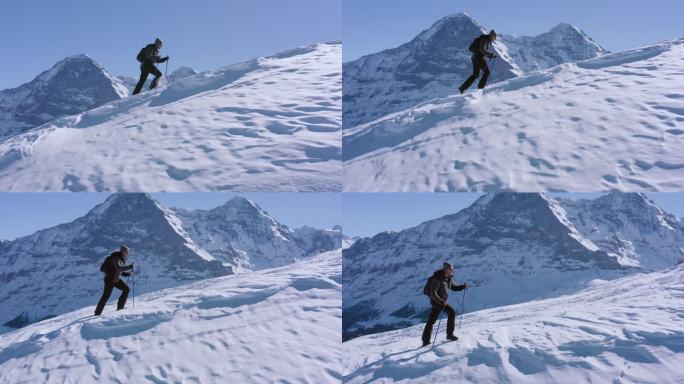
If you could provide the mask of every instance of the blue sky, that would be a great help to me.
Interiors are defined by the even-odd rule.
[[[394,47],[406,42],[444,16],[455,13],[466,12],[486,28],[492,28],[504,34],[535,35],[544,32],[561,22],[567,22],[576,25],[608,50],[617,51],[628,49],[670,38],[684,36],[682,17],[684,13],[684,0],[581,0],[565,1],[521,0],[458,1],[450,0],[344,0],[343,15],[344,61],[353,60],[363,55]]]
[[[237,195],[245,197],[255,202],[278,221],[292,227],[307,225],[319,228],[329,228],[342,223],[341,206],[341,194],[331,193],[213,193],[155,193],[150,195],[167,207],[181,207],[195,209],[208,209],[221,205],[232,197]],[[8,240],[33,233],[38,230],[71,221],[86,214],[92,208],[106,199],[110,195],[106,193],[0,193],[0,238]]]
[[[473,203],[482,194],[474,193],[345,193],[342,198],[344,210],[342,225],[346,235],[368,237],[387,230],[397,231],[415,226],[425,221],[458,212]],[[684,217],[684,193],[646,193],[647,196],[666,211],[679,217]],[[593,199],[603,194],[597,193],[555,193],[550,195],[576,199],[578,198]]]
[[[297,46],[342,39],[342,0],[197,0],[189,1],[137,0],[98,1],[86,0],[23,0],[0,2],[0,45],[2,49],[2,70],[0,74],[0,89],[14,87],[31,80],[41,72],[67,56],[82,53],[88,54],[115,75],[139,75],[139,69],[135,57],[141,47],[159,37],[165,42],[161,54],[170,55],[169,72],[183,64],[199,70],[212,69]]]

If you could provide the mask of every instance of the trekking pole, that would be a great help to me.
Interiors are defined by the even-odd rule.
[[[464,308],[464,303],[465,297],[467,290],[467,288],[465,288],[463,293],[461,307],[461,314],[459,317],[459,324],[458,328],[460,329],[461,327],[463,315],[465,311]]]
[[[439,329],[441,322],[442,318],[441,316],[442,312],[446,307],[448,304],[448,293],[451,288],[451,279],[449,282],[449,285],[447,289],[447,301],[445,301],[445,304],[440,311],[440,317],[438,323],[438,325],[433,342],[432,348],[434,348],[434,347],[438,333],[439,333]]]
[[[165,70],[164,77],[166,78],[167,75],[168,65],[169,60],[167,60],[165,64]]]
[[[442,310],[440,310],[440,317],[438,322],[438,326],[434,336],[432,348],[434,348],[434,347],[439,330],[442,318],[441,315]]]
[[[133,308],[135,307],[135,274],[134,269],[131,270],[132,284]]]

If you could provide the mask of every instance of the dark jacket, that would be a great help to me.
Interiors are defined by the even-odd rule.
[[[163,59],[159,56],[159,51],[154,44],[148,44],[145,48],[142,65],[151,65],[153,66],[158,63],[163,62]]]
[[[110,269],[110,272],[105,275],[105,281],[113,283],[119,282],[120,276],[127,276],[130,274],[127,272],[133,269],[133,265],[125,265],[123,258],[120,252],[116,251],[111,254],[111,261],[112,265]]]
[[[435,271],[432,277],[430,290],[430,294],[431,302],[441,305],[445,305],[447,303],[449,290],[454,291],[460,291],[466,288],[466,284],[458,285],[452,285],[452,277],[446,277],[443,269]]]
[[[492,58],[495,56],[489,49],[491,48],[491,43],[490,39],[488,35],[482,34],[477,39],[476,48],[474,53],[473,51],[473,55],[482,57],[486,56]]]

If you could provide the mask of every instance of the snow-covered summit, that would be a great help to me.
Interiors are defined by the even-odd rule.
[[[244,191],[339,191],[342,185],[341,156],[341,44],[325,42],[274,56],[258,58],[219,69],[189,76],[156,90],[114,101],[83,113],[57,119],[25,133],[0,142],[0,190],[139,191],[237,190]]]
[[[170,82],[174,82],[190,76],[198,74],[198,72],[194,69],[190,67],[185,66],[181,66],[170,74],[168,75],[168,79],[166,79]]]
[[[518,36],[502,35],[502,42],[508,47],[508,52],[520,69],[526,72],[549,68],[562,63],[577,62],[607,54],[608,52],[581,30],[573,25],[566,23],[561,23],[548,31],[537,36]]]
[[[128,92],[124,84],[118,79],[111,75],[88,55],[80,54],[65,58],[57,63],[52,67],[38,75],[35,79],[16,88],[0,91],[0,140],[17,134],[56,118],[85,111],[115,100],[128,96]]]
[[[344,81],[343,125],[345,129],[360,125],[431,99],[457,93],[457,87],[472,73],[471,56],[468,48],[473,39],[489,31],[464,12],[444,17],[410,41],[396,48],[368,55],[344,64]],[[500,57],[490,63],[491,70],[490,83],[517,77],[528,71],[550,67],[564,63],[590,59],[606,52],[577,28],[568,24],[562,24],[536,37],[521,37],[503,36],[494,43],[492,49]]]
[[[0,245],[0,256],[2,263],[0,270],[0,325],[23,313],[32,321],[62,313],[96,302],[102,289],[102,275],[98,269],[103,259],[123,243],[131,248],[130,261],[137,265],[137,293],[148,292],[197,280],[230,274],[230,270],[197,246],[175,221],[168,211],[145,194],[120,194],[112,196],[82,217],[71,222],[41,230],[33,234]],[[56,283],[60,289],[54,289]]]

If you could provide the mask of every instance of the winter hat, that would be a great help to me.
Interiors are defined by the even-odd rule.
[[[162,41],[158,38],[155,39],[155,44],[158,44],[163,45]]]
[[[446,261],[443,264],[443,268],[446,269],[453,269],[453,265],[450,262]]]
[[[492,36],[496,37],[497,35],[496,31],[492,29],[489,33],[490,36]]]
[[[123,254],[124,251],[127,252],[129,251],[129,248],[125,245],[121,245],[120,248],[120,252],[122,252]]]

